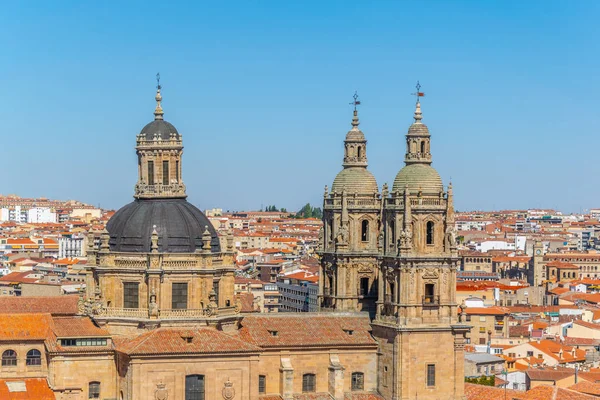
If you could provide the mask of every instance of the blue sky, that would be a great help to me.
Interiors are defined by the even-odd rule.
[[[153,117],[156,71],[162,76],[165,119],[177,126],[184,139],[183,177],[188,187],[189,200],[201,208],[252,209],[269,204],[296,210],[306,203],[321,204],[324,185],[331,183],[342,164],[343,139],[350,126],[352,93],[359,91],[361,127],[367,137],[369,165],[380,185],[391,182],[403,164],[405,132],[412,121],[414,84],[419,79],[426,94],[421,107],[432,136],[433,163],[446,184],[452,177],[458,210],[554,207],[568,212],[600,206],[599,151],[599,3],[592,1],[302,1],[158,2],[10,2],[3,5],[0,28],[3,39],[0,67],[3,128],[0,167],[4,174],[0,193],[80,200],[115,209],[131,200],[136,177],[135,136]]]

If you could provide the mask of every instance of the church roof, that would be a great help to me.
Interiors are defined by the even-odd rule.
[[[257,352],[261,350],[253,344],[245,342],[223,332],[213,328],[187,329],[159,328],[143,334],[132,339],[124,338],[115,338],[115,342],[118,351],[131,355],[174,354],[195,354],[202,353],[206,354],[239,353]]]
[[[240,337],[244,340],[264,348],[292,347],[305,348],[324,346],[377,346],[371,335],[370,320],[368,314],[336,313],[304,313],[300,315],[294,315],[283,313],[276,314],[262,315],[258,314],[245,316],[241,323]]]
[[[118,210],[110,219],[106,227],[110,236],[109,242],[111,251],[122,252],[151,252],[151,246],[152,234],[155,229],[158,236],[158,252],[175,253],[192,253],[203,245],[202,236],[207,228],[211,236],[211,248],[213,252],[220,252],[220,244],[217,233],[212,224],[200,210],[184,199],[178,199],[138,199]]]
[[[333,182],[331,190],[340,193],[345,189],[349,194],[356,193],[367,194],[378,193],[378,186],[375,178],[371,172],[365,168],[361,167],[351,167],[344,169],[338,173]]]
[[[164,120],[154,120],[146,125],[139,134],[144,136],[145,140],[155,140],[153,139],[170,140],[171,138],[171,134],[175,134],[177,139],[179,139],[179,134],[176,128],[170,123]]]
[[[438,194],[443,191],[443,184],[441,178],[436,170],[428,164],[410,164],[402,168],[398,173],[393,184],[392,192],[403,192],[407,185],[411,194],[415,194],[421,191],[425,194]]]

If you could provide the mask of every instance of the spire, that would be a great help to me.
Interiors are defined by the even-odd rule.
[[[155,99],[157,103],[154,113],[155,117],[155,120],[163,120],[163,117],[164,113],[161,104],[162,98],[161,94],[160,75],[158,72],[156,76],[157,82],[157,92],[155,98]]]
[[[358,99],[358,95],[356,90],[353,96],[353,100],[350,104],[354,106],[352,123],[351,124],[353,128],[351,129],[357,132],[359,124],[359,121],[357,109],[357,106],[361,104],[361,103]]]
[[[418,80],[416,86],[417,91],[415,93],[411,93],[416,97],[416,109],[414,115],[415,123],[421,123],[422,115],[420,105],[420,97],[424,97],[426,95],[422,92],[420,92],[421,85],[420,84]]]
[[[422,116],[421,108],[419,99],[418,101],[417,99],[416,107],[415,111],[414,116],[415,123],[421,124]]]

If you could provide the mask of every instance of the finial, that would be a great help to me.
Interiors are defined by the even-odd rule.
[[[420,97],[424,97],[425,95],[424,93],[420,91],[421,86],[419,82],[418,80],[416,86],[417,92],[410,94],[415,96],[416,98],[416,109],[414,115],[415,122],[418,123],[422,120],[422,115],[420,105]]]
[[[353,96],[353,102],[349,103],[349,104],[354,106],[353,116],[352,125],[354,127],[358,127],[359,123],[359,122],[357,114],[357,106],[361,104],[361,103],[358,99],[358,95],[356,90]]]
[[[155,98],[155,99],[157,103],[154,114],[155,116],[155,120],[163,120],[163,117],[164,113],[161,104],[162,99],[161,92],[160,77],[160,73],[156,73],[157,87],[157,92]]]

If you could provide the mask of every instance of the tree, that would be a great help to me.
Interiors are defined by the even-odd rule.
[[[296,215],[297,218],[314,218],[321,219],[322,217],[322,212],[321,208],[311,206],[310,203],[308,203],[300,209]]]

